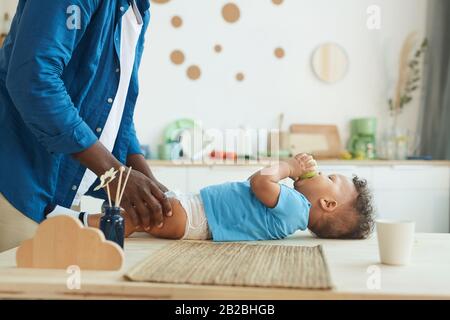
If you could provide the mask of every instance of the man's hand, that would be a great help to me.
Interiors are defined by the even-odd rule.
[[[155,182],[155,184],[159,187],[162,192],[166,192],[169,190],[155,178],[147,162],[142,154],[132,154],[127,157],[127,166],[131,167],[140,172]]]
[[[149,178],[139,171],[132,169],[126,186],[123,195],[120,206],[127,212],[134,226],[140,226],[147,231],[153,226],[162,227],[163,223],[163,215],[171,215],[171,207],[168,199],[155,181]],[[116,179],[110,183],[111,194],[114,200],[116,192],[118,180]]]
[[[296,180],[301,176],[307,173],[312,172],[317,170],[317,164],[313,157],[312,156],[308,154],[302,153],[303,154],[299,154],[292,158],[286,161],[288,163],[290,171],[289,176],[291,179]]]
[[[160,190],[164,193],[168,191],[168,189],[155,178],[146,160],[142,154],[130,154],[127,158],[127,166],[131,167],[140,172],[153,181]],[[167,210],[163,213],[167,216],[171,216],[171,209],[170,202],[168,200],[162,208]],[[142,225],[138,227],[143,231]]]

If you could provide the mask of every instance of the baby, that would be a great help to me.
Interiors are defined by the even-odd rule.
[[[283,239],[298,230],[308,229],[320,238],[361,239],[366,238],[371,232],[373,228],[371,197],[366,182],[355,177],[351,180],[341,175],[325,175],[318,173],[309,178],[304,177],[316,172],[316,163],[310,155],[300,154],[290,159],[261,170],[244,182],[233,182],[210,186],[201,190],[199,194],[188,195],[171,192],[167,193],[172,206],[172,216],[165,217],[163,228],[153,227],[148,232],[155,237],[171,239],[179,239],[225,241],[242,241]],[[127,228],[127,236],[137,230],[124,212]],[[295,180],[293,189],[278,182],[288,177]]]

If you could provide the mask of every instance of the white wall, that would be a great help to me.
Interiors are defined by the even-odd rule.
[[[4,12],[8,12],[12,15],[13,15],[17,6],[18,0],[2,0],[0,3],[0,10],[1,16],[3,19],[3,14]]]
[[[400,47],[408,33],[415,30],[424,34],[427,0],[285,0],[282,6],[274,6],[270,0],[234,0],[241,8],[241,19],[234,25],[227,24],[221,17],[221,8],[228,1],[191,0],[187,1],[175,0],[163,5],[153,4],[151,25],[140,74],[141,90],[135,118],[138,134],[142,143],[149,143],[154,147],[159,143],[161,131],[168,122],[181,117],[190,117],[201,120],[207,128],[235,128],[241,124],[256,128],[276,128],[276,115],[283,111],[288,122],[317,123],[337,123],[345,141],[348,134],[348,122],[350,118],[368,116],[385,116],[388,96],[393,89]],[[350,69],[345,79],[334,85],[326,85],[317,80],[311,70],[310,63],[311,53],[317,45],[327,40],[339,43],[346,49],[350,59]],[[366,8],[374,3],[382,8],[382,28],[378,31],[369,31],[366,26]],[[404,114],[402,121],[406,126],[415,129],[419,98]],[[189,64],[199,64],[202,68],[203,74],[200,80],[194,82],[187,79],[185,71]],[[188,60],[181,66],[174,66],[168,58],[173,49],[182,49]],[[180,15],[185,22],[181,29],[174,29],[169,22],[173,15]],[[273,51],[278,45],[286,49],[286,58],[282,60],[274,59]],[[238,71],[243,71],[247,79],[240,84],[233,78]],[[212,49],[217,42],[224,46],[223,54],[217,55]]]
[[[281,111],[286,114],[286,122],[317,123],[338,123],[344,141],[348,135],[348,120],[355,117],[372,116],[385,117],[387,108],[386,102],[395,84],[399,51],[403,41],[409,32],[416,30],[423,34],[425,29],[427,0],[285,0],[282,6],[274,6],[270,0],[233,0],[241,8],[241,19],[235,24],[227,24],[221,17],[221,9],[227,0],[171,0],[166,5],[152,3],[152,20],[148,36],[140,74],[141,92],[138,102],[135,120],[139,138],[143,144],[151,144],[154,150],[159,142],[162,130],[170,121],[183,117],[191,117],[202,121],[207,128],[233,129],[243,124],[253,128],[276,128],[276,117]],[[326,85],[317,80],[311,70],[310,59],[313,49],[319,44],[328,41],[338,42],[346,49],[350,59],[350,69],[345,79],[334,85]],[[367,7],[374,4],[380,6],[382,11],[381,30],[371,31],[366,28]],[[419,99],[407,108],[401,120],[406,127],[414,130],[417,122]],[[196,82],[187,79],[185,71],[190,64],[198,64],[202,69],[202,77]],[[186,55],[186,62],[181,66],[174,66],[168,57],[174,49],[181,49]],[[173,29],[169,20],[175,15],[180,15],[185,22],[180,29]],[[287,52],[284,60],[275,59],[273,49],[281,45]],[[14,11],[17,0],[1,0],[0,5]],[[235,73],[243,71],[247,79],[242,82],[235,81]],[[212,49],[217,42],[225,48],[219,56]]]

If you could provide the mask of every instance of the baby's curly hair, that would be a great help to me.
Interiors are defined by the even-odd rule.
[[[360,179],[355,175],[352,180],[358,194],[355,203],[354,201],[353,207],[357,213],[358,221],[356,225],[346,236],[351,239],[363,239],[368,237],[372,233],[374,226],[374,220],[373,218],[374,214],[373,199],[372,194],[365,179]]]
[[[348,206],[343,207],[341,210],[345,210],[346,215],[339,215],[339,222],[336,218],[329,219],[324,223],[318,229],[313,231],[318,237],[323,238],[346,239],[365,239],[372,233],[374,226],[374,208],[372,202],[372,194],[369,189],[367,181],[354,176],[352,180],[358,195],[354,201]]]

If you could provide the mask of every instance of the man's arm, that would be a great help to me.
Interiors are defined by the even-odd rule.
[[[98,176],[102,175],[111,168],[119,169],[122,165],[111,153],[99,140],[95,144],[88,148],[79,152],[72,154],[73,158],[80,162],[84,166],[88,168]]]
[[[97,140],[96,136],[80,116],[67,91],[62,77],[65,67],[69,62],[73,52],[84,33],[98,7],[98,0],[42,0],[25,2],[22,16],[16,33],[14,53],[11,58],[6,83],[9,94],[23,120],[38,140],[50,153],[71,154],[81,151],[93,145]],[[67,26],[67,9],[72,6],[77,6],[80,10],[80,18],[82,22],[79,29],[72,29]]]
[[[142,154],[129,154],[127,160],[127,166],[132,167],[136,170],[142,173],[147,177],[151,179],[158,187],[162,192],[166,192],[168,191],[167,187],[160,183],[155,177],[152,172],[150,167]],[[169,211],[165,212],[166,213]]]
[[[26,1],[15,41],[15,52],[10,61],[6,85],[12,100],[23,120],[38,140],[50,153],[61,154],[70,154],[81,163],[99,176],[112,167],[117,169],[121,164],[99,141],[91,129],[80,116],[67,91],[62,76],[65,68],[69,62],[76,47],[86,30],[98,7],[99,0],[38,0],[40,1]],[[122,204],[127,209],[135,224],[149,228],[153,225],[163,224],[162,205],[165,196],[145,175],[132,170]],[[79,28],[69,28],[66,22],[68,9],[75,6],[79,8],[81,24]],[[115,180],[111,185],[113,195],[115,195],[117,186]]]
[[[168,200],[156,184],[149,178],[137,170],[132,169],[122,199],[121,206],[129,215],[135,226],[142,226],[145,230],[149,229],[153,226],[162,226],[163,222],[163,212],[169,215],[170,209],[170,204],[167,205]],[[91,169],[95,174],[100,175],[112,167],[117,170],[122,165],[99,141],[89,148],[78,153],[73,154],[73,157],[85,166]],[[118,179],[114,179],[110,184],[111,196],[114,200],[117,192],[118,184]]]
[[[127,155],[127,165],[132,167],[146,176],[155,182],[161,190],[162,192],[166,192],[169,190],[157,180],[154,176],[150,168],[141,151],[140,144],[136,134],[134,123],[132,123],[130,130],[130,142]]]
[[[167,216],[172,216],[172,211],[170,201],[166,197],[164,193],[168,191],[166,187],[161,184],[154,176],[152,172],[141,151],[140,144],[136,132],[134,122],[133,122],[130,129],[130,141],[128,149],[126,162],[127,166],[131,167],[138,172],[139,172],[149,179],[150,190],[152,190],[152,193],[160,203],[160,206],[163,214]],[[132,217],[134,212],[129,212]],[[130,210],[133,211],[134,207]]]
[[[138,171],[142,173],[147,177],[148,177],[156,183],[163,193],[169,190],[158,181],[153,174],[142,153],[141,148],[141,144],[140,144],[136,134],[136,130],[133,122],[130,129],[130,143],[128,147],[127,160],[127,166],[132,167]]]

